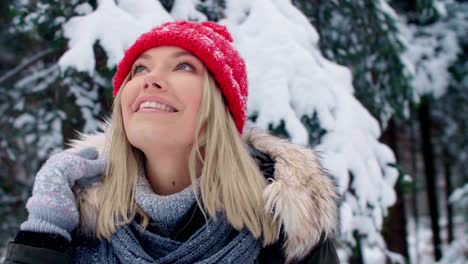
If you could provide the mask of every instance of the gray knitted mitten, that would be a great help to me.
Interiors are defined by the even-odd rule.
[[[64,237],[69,241],[71,240],[70,232],[78,225],[79,219],[79,214],[76,201],[71,189],[77,181],[85,181],[91,178],[99,176],[104,172],[105,164],[105,159],[96,159],[98,155],[97,151],[92,148],[87,148],[75,153],[64,151],[51,156],[39,171],[36,176],[33,188],[33,192],[26,205],[27,211],[29,212],[28,219],[20,226],[20,230],[44,233],[51,233],[58,234]]]

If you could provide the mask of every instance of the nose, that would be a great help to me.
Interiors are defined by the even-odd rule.
[[[162,89],[162,86],[159,84],[155,82],[152,82],[151,85],[146,82],[145,81],[144,88],[146,89],[150,87],[150,86],[155,88]]]
[[[162,74],[159,73],[159,74],[151,72],[146,75],[144,79],[144,89],[153,88],[155,88],[159,90],[166,90],[166,86],[165,83],[162,78],[158,77]]]

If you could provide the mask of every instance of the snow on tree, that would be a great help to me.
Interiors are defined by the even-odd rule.
[[[465,236],[461,236],[445,247],[444,251],[444,255],[442,259],[437,264],[462,264],[467,263],[468,259],[466,255],[468,248],[468,236],[464,235]],[[450,202],[456,205],[458,210],[459,209],[465,213],[468,209],[468,183],[465,183],[463,186],[455,190],[452,194],[450,198]],[[466,224],[466,213],[465,216],[464,214]]]
[[[426,123],[428,134],[433,133],[432,137],[422,137],[424,144],[428,148],[424,151],[432,233],[435,256],[439,260],[443,255],[438,220],[439,200],[435,186],[435,178],[443,172],[445,184],[445,191],[449,196],[458,178],[466,179],[466,169],[456,171],[457,166],[466,167],[458,160],[467,156],[466,131],[466,125],[468,113],[466,108],[468,87],[462,82],[468,71],[466,60],[467,56],[466,52],[468,27],[468,4],[456,1],[423,0],[425,1],[416,1],[416,6],[408,6],[408,1],[394,1],[403,14],[400,18],[404,35],[408,40],[409,45],[406,54],[414,68],[412,84],[415,89],[415,99],[418,103],[420,117],[425,115],[425,118],[420,118],[421,124]],[[452,205],[447,203],[447,227],[449,242],[454,239],[453,214]],[[436,175],[434,163],[438,158],[443,165],[440,169],[441,173]],[[434,160],[428,161],[430,156],[438,155]],[[429,153],[428,149],[434,149],[435,155]]]
[[[57,59],[63,52],[67,40],[63,38],[62,25],[69,17],[78,15],[72,11],[78,1],[56,1],[49,3],[45,1],[11,1],[8,13],[10,17],[5,18],[7,23],[2,30],[2,41],[8,42],[9,53],[16,61],[16,65],[1,69],[0,84],[0,150],[0,215],[5,215],[0,226],[0,241],[6,241],[14,235],[21,219],[25,217],[24,203],[29,196],[34,177],[41,164],[54,148],[63,148],[64,141],[74,133],[74,128],[82,128],[86,131],[96,131],[98,118],[103,114],[104,105],[101,101],[103,97],[102,87],[110,82],[97,77],[91,80],[89,76],[72,71],[63,74],[57,64]]]
[[[468,8],[468,2],[463,2],[449,1],[446,5],[446,15],[442,22],[445,26],[445,30],[453,33],[456,37],[456,44],[460,46],[456,59],[452,61],[447,70],[449,73],[448,84],[443,95],[439,97],[435,104],[434,118],[444,126],[442,130],[439,138],[442,144],[447,150],[447,154],[460,169],[455,173],[462,179],[461,182],[455,184],[461,184],[468,179],[468,175],[464,167],[468,158],[468,141],[466,136],[468,133],[468,103]]]
[[[351,1],[343,0],[320,1],[292,0],[295,4],[303,10],[313,25],[319,30],[321,38],[320,47],[326,57],[342,65],[349,67],[353,74],[353,85],[356,91],[355,95],[358,99],[374,116],[378,118],[384,129],[387,125],[388,120],[393,117],[402,118],[408,118],[410,105],[413,99],[413,89],[410,82],[411,78],[411,65],[404,55],[405,45],[405,40],[401,33],[398,16],[385,0],[355,0]]]
[[[445,5],[436,5],[440,17],[434,23],[423,25],[408,23],[403,15],[399,18],[407,25],[401,28],[408,42],[406,54],[408,58],[413,66],[413,75],[412,84],[415,89],[415,99],[418,100],[421,96],[430,95],[437,98],[444,94],[448,86],[450,79],[449,67],[456,60],[459,49],[457,36],[453,29],[450,28],[450,22],[443,18],[447,16]],[[450,16],[446,18],[450,21]],[[428,12],[422,12],[423,15]]]
[[[343,240],[350,245],[355,245],[354,231],[358,233],[365,248],[373,248],[382,255],[386,254],[385,245],[380,234],[386,209],[395,202],[393,187],[398,175],[397,171],[388,165],[396,161],[389,148],[377,142],[380,132],[378,123],[353,96],[351,73],[346,69],[325,59],[318,50],[318,34],[303,15],[291,5],[275,1],[256,1],[249,4],[239,2],[227,1],[226,24],[235,32],[234,36],[242,53],[246,57],[251,83],[251,96],[248,109],[256,116],[256,124],[265,128],[279,126],[282,120],[291,140],[304,144],[311,144],[303,119],[316,117],[320,126],[325,132],[319,139],[319,144],[314,147],[322,153],[325,167],[335,176],[344,200],[341,210],[342,236]],[[238,10],[248,10],[248,14],[234,12]],[[232,6],[234,11],[229,12]]]
[[[457,219],[461,219],[462,223],[466,223],[467,218],[468,200],[468,174],[466,170],[466,164],[468,157],[468,141],[467,137],[468,131],[468,31],[468,2],[461,2],[451,1],[445,5],[447,15],[444,21],[448,29],[453,31],[457,37],[457,42],[460,46],[460,51],[455,62],[449,67],[450,75],[450,82],[446,91],[434,104],[434,119],[437,120],[441,127],[438,139],[438,144],[442,150],[442,158],[444,163],[446,180],[445,181],[447,196],[450,196],[447,202],[448,241],[449,245],[445,246],[443,258],[439,263],[466,263],[467,259],[466,253],[468,249],[467,236],[455,230]]]

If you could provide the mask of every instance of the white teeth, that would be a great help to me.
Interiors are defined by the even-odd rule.
[[[145,108],[153,108],[161,110],[168,112],[173,112],[176,110],[171,107],[164,104],[159,103],[150,101],[147,101],[140,104],[139,110]]]

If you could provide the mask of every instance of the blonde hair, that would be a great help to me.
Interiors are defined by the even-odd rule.
[[[196,126],[193,145],[188,164],[191,178],[198,202],[203,213],[215,219],[218,212],[222,212],[234,228],[240,230],[246,227],[256,239],[262,238],[265,246],[278,240],[279,230],[278,225],[264,208],[263,191],[267,184],[255,161],[249,154],[246,146],[243,142],[227,107],[223,101],[222,95],[210,74],[205,73],[201,104]],[[149,221],[149,216],[134,202],[134,195],[138,173],[142,168],[144,157],[143,153],[131,145],[125,134],[120,103],[121,92],[131,77],[127,77],[115,98],[113,108],[111,134],[108,142],[109,146],[108,163],[99,195],[99,206],[96,231],[98,237],[109,239],[118,227],[132,221],[138,213],[141,217],[141,225],[145,228]],[[202,166],[199,181],[197,179],[197,161],[201,161]],[[196,187],[199,183],[199,194]]]

